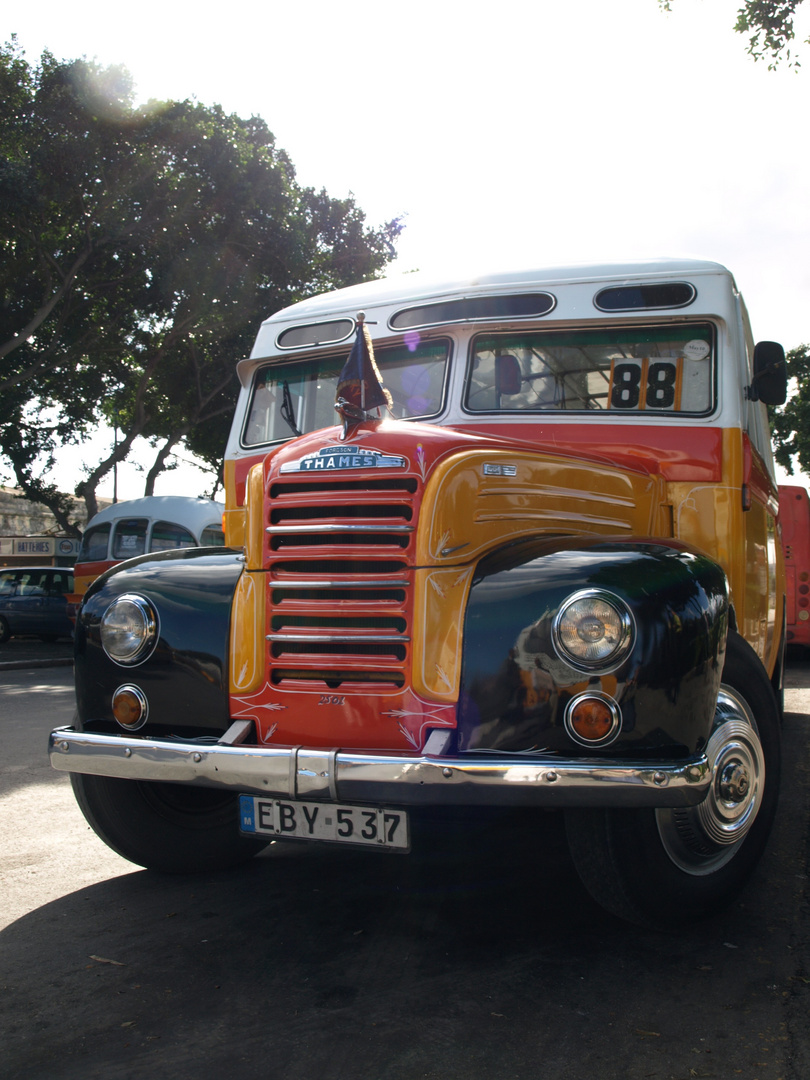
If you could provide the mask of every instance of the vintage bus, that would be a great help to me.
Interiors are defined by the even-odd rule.
[[[177,496],[149,496],[112,504],[92,517],[85,531],[74,569],[74,591],[68,598],[68,614],[75,619],[76,610],[89,585],[104,572],[124,560],[148,553],[155,553],[183,548],[221,546],[225,543],[222,519],[225,505],[209,499]]]
[[[779,485],[779,520],[781,525],[786,577],[786,606],[787,642],[791,645],[810,647],[810,498],[805,487],[790,485]]]
[[[733,274],[712,261],[663,260],[644,263],[557,267],[436,280],[417,273],[313,297],[270,316],[260,327],[252,355],[237,365],[241,388],[226,454],[226,548],[143,555],[89,586],[76,630],[77,722],[51,734],[51,763],[70,773],[79,805],[102,840],[135,863],[176,873],[233,865],[278,839],[360,844],[379,850],[407,851],[412,816],[447,808],[539,806],[564,812],[569,848],[585,886],[607,909],[646,926],[688,922],[736,898],[766,846],[779,792],[785,578],[766,405],[786,398],[785,356],[779,344],[755,340]]]

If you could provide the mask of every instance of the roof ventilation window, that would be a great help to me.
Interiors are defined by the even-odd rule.
[[[332,344],[343,340],[349,336],[355,327],[352,319],[341,319],[327,322],[297,325],[284,330],[279,334],[276,340],[277,348],[286,349],[308,346]]]
[[[644,310],[685,307],[693,302],[697,294],[695,287],[687,282],[672,282],[667,283],[621,286],[601,290],[594,299],[594,306],[603,311],[617,311]]]
[[[389,328],[403,330],[420,328],[445,323],[478,320],[504,320],[542,316],[554,309],[556,301],[552,295],[545,293],[523,293],[511,295],[477,296],[439,302],[401,310],[390,319]]]

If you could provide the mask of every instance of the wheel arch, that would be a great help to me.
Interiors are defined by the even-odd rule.
[[[243,567],[241,554],[229,549],[187,549],[139,558],[117,565],[91,585],[85,597],[76,625],[75,672],[80,725],[118,731],[111,710],[111,695],[121,684],[135,684],[147,697],[150,714],[144,732],[192,735],[226,731],[229,721],[228,676],[231,609],[234,591]],[[158,638],[153,652],[141,663],[128,667],[114,663],[101,647],[100,622],[110,604],[125,593],[144,597],[157,614]]]
[[[618,701],[622,712],[622,733],[609,752],[669,756],[700,751],[709,736],[729,619],[728,590],[725,574],[716,562],[680,543],[648,538],[571,537],[553,540],[545,538],[505,546],[479,563],[466,608],[459,713],[459,738],[461,749],[527,750],[541,748],[585,753],[564,734],[564,711],[573,696],[595,687]],[[635,638],[630,652],[618,666],[604,672],[572,667],[554,648],[552,618],[569,596],[592,588],[615,594],[635,621]]]

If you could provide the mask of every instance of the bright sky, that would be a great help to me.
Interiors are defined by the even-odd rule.
[[[341,197],[352,191],[371,224],[406,214],[397,268],[434,270],[555,264],[604,258],[691,255],[718,260],[731,268],[748,304],[756,337],[779,340],[788,348],[810,341],[810,179],[807,131],[810,100],[810,46],[803,47],[804,69],[771,71],[747,57],[744,38],[732,31],[739,0],[676,0],[667,16],[654,0],[504,0],[486,6],[451,0],[415,0],[390,7],[379,0],[232,1],[224,7],[151,0],[112,6],[108,0],[39,0],[2,17],[5,41],[14,32],[32,64],[46,47],[60,59],[94,58],[103,64],[123,63],[132,72],[140,99],[194,98],[244,116],[261,115],[296,166],[299,181]],[[190,493],[188,473],[183,468],[159,482],[158,494]],[[119,471],[119,498],[142,495],[142,477]],[[797,39],[810,36],[810,0],[798,10]]]

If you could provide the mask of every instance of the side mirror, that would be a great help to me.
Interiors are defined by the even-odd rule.
[[[754,371],[753,380],[748,390],[748,399],[761,401],[768,405],[780,405],[785,402],[787,395],[787,378],[785,352],[781,344],[769,341],[762,341],[755,344],[754,357]]]

